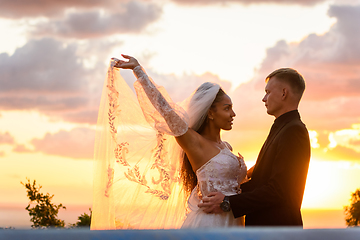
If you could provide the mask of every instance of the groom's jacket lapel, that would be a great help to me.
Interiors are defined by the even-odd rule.
[[[256,172],[256,168],[260,163],[264,156],[266,152],[269,148],[276,137],[287,124],[292,121],[295,120],[297,120],[292,117],[288,117],[288,118],[278,124],[275,121],[274,124],[272,126],[268,136],[261,149],[255,166],[254,171],[255,172]]]
[[[281,130],[282,129],[284,128],[289,121],[288,121],[286,122],[285,122],[279,126],[274,126],[275,124],[274,122],[274,124],[269,134],[260,151],[256,165],[260,164],[260,163],[264,156],[266,152],[266,151],[274,140],[275,138]],[[274,130],[273,127],[275,128]],[[254,170],[255,172],[255,169]]]

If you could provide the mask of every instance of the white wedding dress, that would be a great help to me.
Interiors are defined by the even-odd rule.
[[[201,201],[201,196],[206,196],[211,192],[221,192],[226,195],[231,195],[238,194],[240,191],[239,187],[241,182],[246,178],[247,168],[243,160],[244,159],[239,159],[225,146],[220,152],[197,170],[196,173],[198,180],[198,185],[192,192],[188,200],[188,214],[181,228],[200,228],[221,227],[244,226],[244,218],[239,218],[235,219],[231,211],[218,214],[208,214],[204,212],[197,206]]]
[[[239,194],[239,187],[246,175],[246,166],[243,160],[239,160],[229,149],[225,147],[197,171],[198,185],[191,194],[187,203],[180,178],[182,162],[182,150],[176,142],[174,137],[184,135],[189,127],[195,130],[194,124],[199,123],[199,116],[203,116],[208,110],[202,106],[210,107],[220,86],[212,83],[202,84],[203,88],[189,97],[190,103],[187,108],[174,103],[163,88],[156,85],[140,66],[133,70],[137,80],[134,84],[136,96],[121,76],[118,69],[114,67],[116,60],[112,58],[104,85],[99,111],[94,150],[94,187],[91,230],[108,229],[151,229],[213,227],[228,227],[241,225],[241,219],[234,219],[233,214],[229,212],[221,214],[206,214],[196,206],[202,197],[213,191],[219,191],[227,195]],[[165,120],[165,116],[171,118],[169,125]]]

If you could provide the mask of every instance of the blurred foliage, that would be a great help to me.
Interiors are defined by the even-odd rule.
[[[27,190],[27,195],[30,201],[29,205],[25,209],[28,211],[31,218],[30,221],[33,223],[32,228],[37,228],[46,227],[44,228],[53,227],[58,227],[62,228],[65,226],[65,222],[57,218],[58,213],[60,208],[66,209],[66,207],[61,204],[57,205],[52,203],[51,201],[54,195],[50,195],[49,193],[44,194],[40,192],[41,186],[36,186],[36,182],[35,179],[31,185],[30,179],[26,179],[29,181],[26,183],[21,182],[22,186],[23,184]]]
[[[358,189],[353,193],[351,195],[351,202],[350,206],[346,206],[344,207],[346,218],[345,216],[346,223],[348,227],[360,226],[360,189]]]
[[[78,217],[78,221],[74,224],[72,224],[72,227],[79,227],[90,228],[91,220],[91,216],[92,212],[91,208],[89,208],[90,214],[89,216],[87,213],[82,214]]]

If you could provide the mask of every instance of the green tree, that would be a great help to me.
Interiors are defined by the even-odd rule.
[[[30,201],[29,205],[25,209],[29,212],[29,216],[31,217],[30,221],[33,222],[32,228],[47,227],[61,227],[61,228],[65,226],[65,221],[57,218],[58,213],[60,208],[67,208],[61,204],[57,205],[53,204],[51,201],[54,195],[50,195],[49,193],[44,194],[40,192],[41,186],[36,186],[36,182],[35,179],[31,185],[30,179],[26,179],[29,181],[26,183],[21,182],[22,186],[23,184],[27,190],[27,195]]]
[[[87,213],[82,214],[78,217],[78,221],[74,224],[73,223],[73,227],[90,227],[91,221],[91,215],[92,213],[91,208],[89,208],[90,214],[89,216]]]
[[[351,202],[350,206],[346,206],[344,207],[346,218],[345,216],[346,223],[348,227],[359,226],[360,224],[360,189],[358,189],[353,193],[351,195]]]

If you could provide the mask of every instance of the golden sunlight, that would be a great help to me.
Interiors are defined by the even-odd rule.
[[[336,131],[332,136],[333,141],[340,145],[345,147],[354,149],[354,150],[359,152],[360,150],[360,145],[358,144],[357,144],[360,140],[360,125],[358,124],[353,124],[351,129],[344,129]]]
[[[360,177],[358,173],[360,167],[360,163],[348,161],[323,161],[315,159],[311,159],[304,196],[302,208],[309,209],[343,209],[344,205],[348,205],[351,192],[355,191],[359,187]]]
[[[314,130],[309,130],[310,143],[312,148],[319,148],[320,146],[318,142],[318,133]]]

